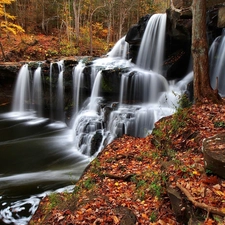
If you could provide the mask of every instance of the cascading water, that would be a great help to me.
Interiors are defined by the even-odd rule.
[[[43,96],[42,95],[42,82],[41,71],[41,67],[39,66],[35,71],[34,73],[33,80],[32,94],[32,98],[33,110],[36,111],[37,115],[37,116],[41,117],[42,115],[42,105],[43,107],[42,100]]]
[[[98,100],[100,89],[102,73],[103,72],[99,71],[96,76],[95,81],[93,86],[91,95],[89,104],[88,105],[88,109],[91,110],[95,111],[96,113],[98,105]]]
[[[23,113],[28,110],[30,109],[31,100],[30,83],[30,76],[28,66],[26,63],[25,65],[23,65],[18,75],[18,76],[14,93],[13,98],[12,111],[14,112],[18,112]]]
[[[225,78],[224,74],[225,68],[225,50],[224,52],[225,44],[225,30],[223,30],[223,32],[221,36],[215,39],[213,43],[210,48],[209,52],[210,68],[210,80],[212,88],[214,89],[218,88],[219,93],[221,96],[225,96],[225,85],[224,87]]]
[[[112,49],[107,55],[110,57],[118,57],[124,59],[128,58],[127,57],[128,50],[129,46],[127,42],[125,40],[125,36],[121,38],[115,45]]]
[[[166,14],[155,14],[151,16],[147,25],[146,30],[142,39],[141,45],[139,51],[137,61],[137,66],[144,69],[148,70],[152,70],[157,73],[161,74],[162,70],[162,66],[164,50],[165,35],[166,21],[167,17]]]
[[[53,92],[52,87],[52,68],[53,64],[51,63],[50,62],[50,66],[49,79],[49,88],[50,86],[49,90],[50,102],[49,100],[50,108],[50,119],[53,119],[53,99],[52,90]]]
[[[83,83],[83,70],[85,65],[81,60],[75,68],[74,66],[73,75],[73,79],[74,95],[73,97],[74,101],[74,113],[76,116],[80,108],[80,90]]]
[[[3,192],[12,192],[14,197],[20,195],[15,191],[19,185],[25,188],[27,195],[35,196],[35,202],[30,199],[25,201],[30,209],[33,214],[41,197],[37,194],[52,189],[68,185],[71,175],[77,180],[88,163],[109,143],[114,139],[124,134],[143,137],[152,131],[155,122],[164,116],[174,113],[174,106],[176,99],[171,104],[165,103],[166,95],[174,89],[178,92],[182,92],[186,82],[171,86],[160,73],[163,55],[164,37],[163,32],[166,18],[165,14],[153,15],[148,24],[141,47],[139,55],[143,55],[135,65],[126,59],[127,51],[127,45],[124,41],[125,37],[118,42],[106,58],[101,58],[93,61],[91,65],[91,73],[89,77],[84,76],[85,63],[81,62],[73,69],[73,84],[74,92],[73,96],[74,112],[74,117],[71,121],[71,128],[64,123],[54,122],[47,120],[35,120],[20,122],[14,126],[6,126],[6,122],[0,121],[0,129],[2,133],[12,135],[12,129],[16,128],[15,137],[1,137],[0,154],[0,166],[1,172],[0,181],[4,182]],[[13,107],[13,111],[25,111],[31,109],[26,106],[30,101],[30,86],[28,64],[21,68],[16,86]],[[56,119],[64,122],[64,102],[63,61],[59,61],[58,65],[59,75],[54,87],[50,84],[50,101],[51,109],[57,109]],[[18,224],[26,224],[30,217],[25,218],[19,215],[11,215],[10,208],[14,209],[16,204],[17,211],[24,211],[24,201],[7,202],[8,198],[3,195],[0,199],[0,219],[7,223],[14,222]],[[104,72],[118,70],[120,78],[116,85],[120,88],[116,96],[103,96],[104,88],[111,90],[104,82]],[[87,79],[93,92],[83,102],[82,92]],[[1,154],[3,152],[18,159],[15,164],[10,164],[7,156]],[[161,46],[161,48],[146,47],[151,39],[158,39],[158,43],[154,43],[154,47]],[[38,75],[33,77],[40,81],[40,72],[38,67],[37,71]],[[153,48],[150,56],[143,50]],[[4,169],[6,164],[11,165],[12,171]],[[33,84],[33,88],[41,89],[40,85]],[[53,82],[52,72],[49,81]],[[6,218],[9,213],[13,219]],[[38,96],[34,101],[38,103]],[[23,135],[20,130],[26,131]],[[152,30],[149,34],[148,29]]]
[[[64,72],[63,67],[63,61],[59,61],[61,62],[58,62],[59,73],[58,77],[57,88],[57,108],[56,119],[59,120],[63,121],[65,120],[64,115],[64,92],[63,75]]]

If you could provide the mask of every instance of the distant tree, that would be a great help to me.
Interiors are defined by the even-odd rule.
[[[92,27],[93,21],[93,17],[97,10],[99,10],[101,8],[106,7],[106,2],[104,1],[96,1],[95,4],[90,4],[89,7],[89,30],[90,46],[90,55],[94,54],[93,53],[93,32]]]
[[[6,5],[10,5],[14,0],[1,0],[0,3],[0,38],[2,35],[2,33],[4,33],[8,34],[9,32],[14,34],[14,35],[18,33],[19,32],[24,32],[23,28],[21,26],[17,25],[14,23],[12,22],[15,20],[15,16],[13,16],[6,12]],[[1,41],[0,42],[0,46],[3,57],[3,58],[6,62],[7,59],[4,53],[4,50]]]
[[[74,18],[75,30],[76,40],[80,39],[79,38],[80,22],[80,18],[81,14],[80,16],[81,10],[82,0],[73,0],[73,8]]]
[[[112,19],[113,11],[113,9],[115,4],[115,0],[107,0],[107,4],[106,4],[108,11],[108,21],[107,23],[108,27],[107,40],[107,44],[108,46],[111,40],[112,23],[112,21],[113,17]]]

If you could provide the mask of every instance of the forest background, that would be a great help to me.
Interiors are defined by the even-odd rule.
[[[0,0],[0,61],[40,60],[64,57],[73,56],[82,56],[86,55],[93,56],[100,56],[106,54],[120,38],[125,35],[133,24],[137,24],[141,17],[153,13],[164,13],[170,4],[170,0],[47,0]]]

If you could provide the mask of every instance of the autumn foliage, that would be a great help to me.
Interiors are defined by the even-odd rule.
[[[200,107],[193,106],[179,111],[172,116],[157,122],[154,133],[145,138],[139,138],[124,136],[115,140],[102,151],[99,155],[88,167],[76,185],[73,193],[53,194],[43,199],[38,210],[30,222],[30,224],[116,224],[165,225],[186,224],[191,217],[193,224],[211,225],[216,224],[224,224],[225,210],[225,181],[205,169],[204,160],[201,148],[202,139],[224,131],[225,126],[217,126],[225,120],[225,110],[223,105],[205,104]],[[175,204],[172,196],[180,196],[179,202]],[[174,211],[176,205],[179,212]]]

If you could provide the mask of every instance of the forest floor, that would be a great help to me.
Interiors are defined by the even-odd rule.
[[[1,55],[0,61],[2,62],[6,61],[11,62],[26,61],[30,61],[34,60],[36,61],[40,60],[44,61],[47,57],[51,57],[53,56],[57,57],[57,49],[60,49],[59,41],[57,37],[53,35],[45,35],[41,34],[33,35],[24,34],[20,35],[7,35],[1,37],[1,42],[3,47],[5,58],[5,60],[1,51],[0,57]]]
[[[77,55],[82,56],[90,55],[89,49],[86,44],[82,43],[76,43],[78,44],[68,42],[68,40],[59,37],[59,34],[56,32],[50,35],[38,34],[19,34],[21,35],[2,34],[1,39],[1,43],[3,47],[4,56],[1,50],[0,53],[0,62],[9,62],[32,61],[57,60],[59,60],[62,58],[69,57]],[[102,48],[93,46],[93,55],[97,57],[104,55],[107,51],[102,47],[105,45],[101,45]]]
[[[208,225],[225,224],[225,180],[212,173],[206,169],[202,149],[203,139],[225,131],[225,109],[224,104],[219,105],[207,103],[200,106],[194,106],[177,111],[174,115],[162,119],[156,123],[153,133],[145,138],[130,137],[125,135],[115,140],[110,144],[92,161],[76,184],[73,193],[55,193],[46,197],[41,201],[38,209],[29,224],[67,224],[104,225],[109,224],[130,225],[137,224],[142,225],[149,224],[160,225],[203,224]]]

